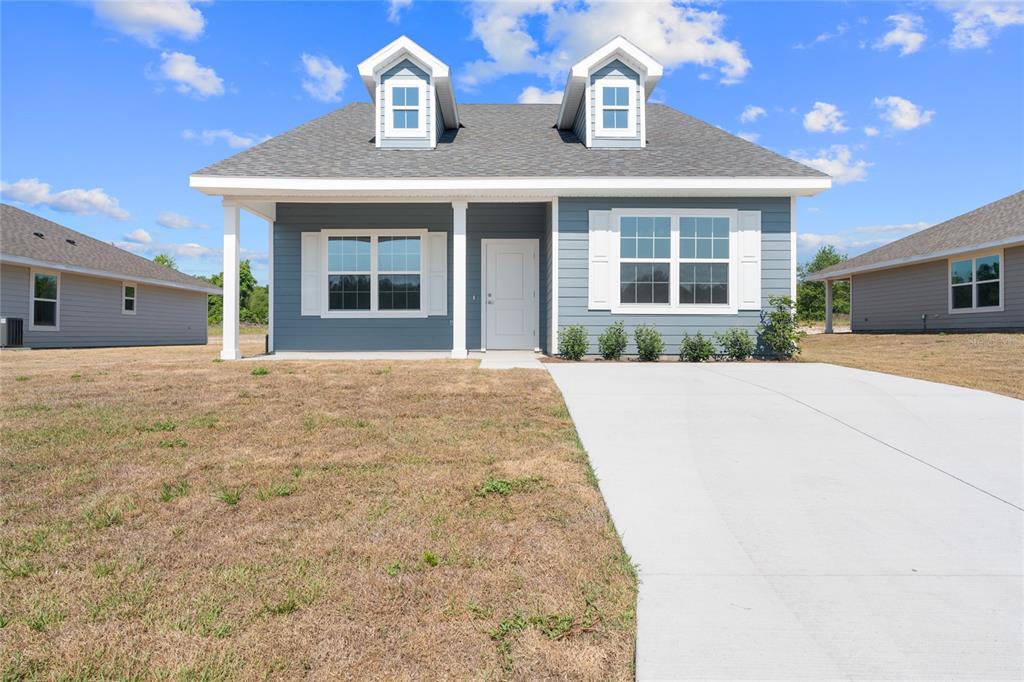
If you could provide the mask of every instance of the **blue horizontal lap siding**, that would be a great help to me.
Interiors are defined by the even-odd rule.
[[[548,244],[544,238],[547,232],[549,203],[479,203],[469,205],[467,217],[467,347],[471,350],[481,348],[481,303],[482,299],[481,270],[482,239],[535,239],[539,240],[538,273],[540,280],[538,294],[539,321],[538,343],[543,343],[547,333],[547,287],[544,264],[547,254]]]
[[[446,203],[408,204],[281,204],[277,205],[277,219],[274,230],[274,334],[276,351],[450,350],[452,346],[452,206]],[[301,233],[326,229],[388,229],[420,229],[446,232],[448,236],[448,315],[422,318],[325,318],[301,315]]]
[[[790,295],[791,260],[790,201],[789,197],[747,198],[560,198],[559,203],[559,328],[574,324],[583,325],[587,330],[591,345],[590,353],[597,352],[597,336],[614,321],[623,320],[630,335],[629,353],[635,352],[631,332],[640,324],[652,325],[663,335],[669,353],[676,353],[684,333],[700,332],[706,335],[733,327],[742,327],[753,333],[760,322],[760,313],[756,311],[741,311],[735,315],[674,314],[670,315],[617,314],[608,311],[588,311],[588,289],[589,211],[619,208],[689,208],[755,210],[762,211],[762,304],[766,305],[770,295]]]

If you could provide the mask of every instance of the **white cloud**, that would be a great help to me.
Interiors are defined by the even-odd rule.
[[[188,140],[197,140],[206,145],[210,145],[219,140],[223,141],[233,148],[244,148],[271,138],[270,134],[261,137],[250,133],[244,135],[236,133],[228,129],[208,129],[197,132],[190,129],[182,130],[182,138]]]
[[[460,82],[467,87],[474,87],[508,74],[529,73],[546,76],[556,83],[571,64],[619,34],[640,46],[668,68],[690,63],[719,69],[722,83],[734,83],[742,80],[751,67],[739,42],[724,38],[725,15],[668,0],[633,3],[592,0],[588,3],[562,3],[551,0],[534,0],[530,1],[502,0],[488,2],[480,0],[472,4],[473,36],[482,42],[489,58],[468,63],[461,71]],[[542,30],[546,46],[542,46],[529,30],[539,20],[545,23]]]
[[[916,52],[920,50],[927,37],[923,30],[924,24],[920,16],[907,13],[890,15],[886,20],[893,24],[893,28],[874,44],[875,49],[884,50],[893,47],[900,47],[900,56],[905,56]]]
[[[556,104],[562,101],[563,92],[559,90],[543,90],[535,86],[528,86],[522,90],[518,98],[518,102],[522,104]]]
[[[318,57],[303,53],[301,57],[306,77],[302,82],[303,89],[313,98],[320,101],[331,102],[340,100],[340,93],[343,89],[348,76],[344,68],[335,64],[329,59],[325,57]]]
[[[216,260],[221,258],[221,250],[212,248],[196,243],[165,243],[153,241],[144,242],[132,239],[133,233],[124,236],[126,241],[114,242],[115,246],[139,255],[152,258],[158,254],[164,253],[175,257],[208,260]]]
[[[798,44],[793,47],[796,49],[808,49],[817,44],[827,42],[835,38],[840,37],[846,33],[849,29],[849,25],[845,23],[842,23],[838,25],[833,33],[825,32],[820,34],[809,44]]]
[[[870,126],[866,126],[864,129],[864,134],[869,137],[874,137],[878,135],[880,131],[876,127]]]
[[[736,136],[753,143],[756,143],[760,137],[760,133],[752,132],[737,132]]]
[[[141,228],[138,228],[124,235],[124,239],[130,242],[145,245],[152,243],[152,237],[147,231]]]
[[[760,117],[767,115],[767,113],[765,109],[759,106],[752,105],[748,105],[744,110],[739,117],[739,121],[746,123],[755,121]]]
[[[157,45],[160,34],[167,33],[186,40],[195,40],[202,34],[205,23],[202,13],[187,0],[129,1],[100,0],[94,3],[94,10],[97,16],[111,25],[120,32],[135,38],[144,44],[153,47]]]
[[[940,5],[953,15],[954,27],[950,42],[950,46],[956,49],[986,48],[994,35],[1007,26],[1024,25],[1024,4],[1017,2],[973,2],[947,2]]]
[[[816,156],[808,156],[799,151],[791,152],[790,156],[795,160],[827,174],[832,177],[837,186],[866,180],[867,170],[871,164],[863,160],[854,160],[852,151],[845,145],[833,145],[829,148],[818,152]]]
[[[13,183],[0,183],[0,193],[11,200],[31,206],[43,205],[57,211],[83,215],[91,215],[102,214],[118,220],[125,220],[130,217],[128,212],[119,206],[119,200],[106,194],[102,188],[86,189],[66,189],[55,194],[51,193],[50,185],[35,178],[26,178]]]
[[[412,5],[413,0],[389,0],[387,19],[393,23],[398,23],[400,20],[402,11]]]
[[[895,130],[911,130],[929,123],[934,116],[935,112],[931,110],[923,110],[907,99],[895,95],[883,98],[874,98],[874,106],[882,110],[881,117],[888,122]]]
[[[188,217],[172,211],[165,211],[160,213],[157,219],[157,224],[165,228],[178,230],[196,228],[207,229],[207,225],[197,223]]]
[[[845,132],[847,128],[843,122],[843,113],[834,104],[816,101],[811,111],[804,115],[803,125],[807,131],[816,133],[829,131],[835,133]]]
[[[200,66],[194,56],[178,52],[163,52],[161,55],[160,78],[176,83],[176,90],[183,94],[193,94],[202,98],[223,95],[225,91],[223,79],[218,76],[212,68]]]
[[[931,226],[924,222],[902,224],[880,225],[857,227],[838,231],[830,234],[818,233],[798,233],[798,246],[803,255],[808,255],[814,252],[823,245],[831,245],[844,252],[855,254],[878,247],[909,235]]]

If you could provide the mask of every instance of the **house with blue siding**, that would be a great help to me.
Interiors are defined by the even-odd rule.
[[[558,329],[583,324],[593,339],[613,321],[657,326],[672,351],[686,332],[711,333],[736,326],[754,330],[770,295],[795,295],[796,200],[829,189],[830,177],[650,99],[664,70],[657,60],[619,36],[571,66],[560,104],[457,104],[450,68],[404,35],[357,66],[371,102],[353,103],[192,174],[191,187],[222,199],[224,211],[224,359],[239,359],[238,322],[239,215],[243,210],[266,220],[270,258],[270,350],[275,351],[444,351],[459,359],[472,351],[519,349],[556,353]]]

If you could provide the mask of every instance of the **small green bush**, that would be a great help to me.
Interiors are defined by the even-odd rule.
[[[745,330],[741,328],[732,328],[723,333],[715,333],[715,339],[724,353],[731,360],[743,362],[753,355],[756,349],[756,340]]]
[[[704,362],[712,358],[715,353],[715,349],[714,345],[710,339],[706,338],[698,331],[693,337],[686,333],[683,338],[680,345],[680,360],[688,362]]]
[[[586,355],[588,348],[587,334],[585,328],[580,325],[572,325],[563,329],[558,332],[558,345],[559,355],[565,359],[577,361],[581,359]]]
[[[798,330],[794,314],[794,301],[788,296],[770,296],[769,301],[769,308],[762,312],[762,321],[758,331],[762,343],[765,349],[770,356],[782,359],[789,359],[800,353],[800,343],[803,333]]]
[[[634,338],[637,349],[638,356],[641,361],[658,361],[664,350],[664,342],[662,336],[653,326],[641,325],[634,330]]]
[[[598,338],[598,345],[600,353],[605,360],[618,360],[626,349],[628,342],[628,337],[622,321],[617,321],[607,328]]]

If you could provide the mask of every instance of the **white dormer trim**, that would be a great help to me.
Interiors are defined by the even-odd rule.
[[[617,58],[639,74],[645,102],[650,96],[663,74],[663,66],[648,54],[622,36],[617,36],[572,66],[568,76],[556,124],[559,129],[564,130],[572,129],[575,115],[581,102],[585,97],[589,101],[591,87],[589,82],[591,74]],[[646,135],[645,106],[640,106],[640,119],[641,145],[645,143]],[[596,126],[590,125],[590,107],[585,107],[588,117],[587,146],[591,146],[591,130]]]
[[[403,35],[369,57],[358,65],[358,71],[373,103],[379,107],[378,96],[381,75],[392,66],[407,58],[418,65],[430,74],[431,86],[426,94],[436,98],[447,129],[459,128],[459,116],[449,67],[408,37]],[[431,138],[436,136],[431,132]]]

